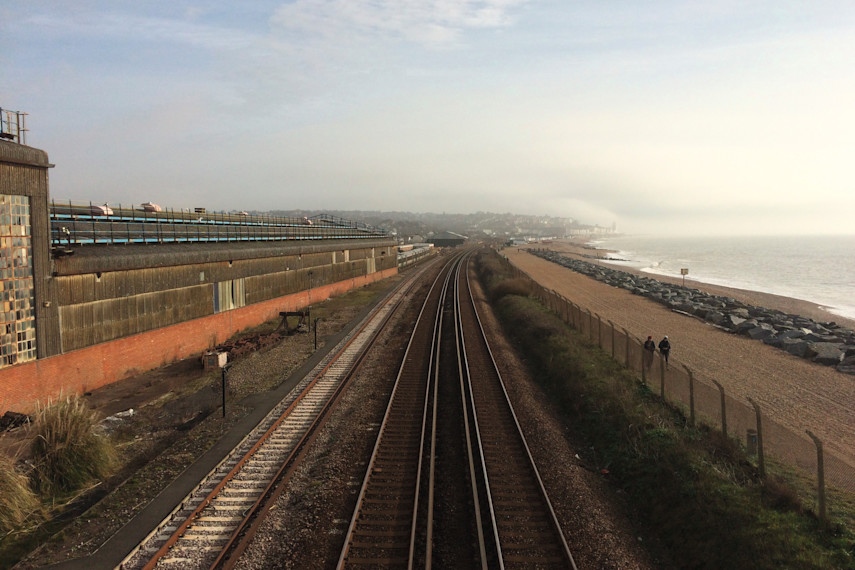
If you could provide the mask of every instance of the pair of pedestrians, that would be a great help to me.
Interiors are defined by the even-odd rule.
[[[652,365],[655,351],[657,346],[652,336],[648,336],[648,337],[644,344],[644,365],[646,370],[649,371]],[[658,347],[665,361],[665,364],[667,368],[671,347],[669,338],[666,334],[663,339],[659,342]]]

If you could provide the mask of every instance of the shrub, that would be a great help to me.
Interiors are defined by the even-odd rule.
[[[80,488],[91,480],[105,478],[117,464],[115,451],[109,439],[98,431],[97,416],[77,397],[68,397],[39,408],[32,426],[32,435],[30,447],[34,464],[33,482],[36,489],[46,495],[55,495]]]
[[[493,303],[508,295],[513,295],[526,297],[531,295],[531,287],[529,281],[519,278],[515,278],[501,281],[495,284],[490,290],[490,297]]]
[[[5,534],[21,528],[29,520],[40,521],[42,513],[40,502],[30,488],[28,477],[17,470],[13,459],[4,454],[0,454],[0,533]]]

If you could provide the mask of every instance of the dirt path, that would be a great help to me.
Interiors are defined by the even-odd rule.
[[[546,287],[554,290],[583,308],[598,314],[640,338],[652,335],[657,341],[665,334],[669,335],[672,345],[672,365],[682,363],[692,368],[700,380],[714,379],[723,385],[727,394],[744,403],[751,397],[760,405],[765,415],[792,431],[793,435],[807,442],[805,449],[809,452],[812,446],[804,430],[810,430],[824,441],[826,451],[847,462],[850,476],[855,464],[855,378],[839,373],[832,368],[811,363],[759,342],[724,332],[696,319],[676,313],[655,302],[594,280],[517,248],[509,248],[502,252],[513,263]],[[753,304],[774,308],[789,304],[789,311],[813,317],[806,302],[720,287],[708,288],[693,282],[696,288],[747,300]]]

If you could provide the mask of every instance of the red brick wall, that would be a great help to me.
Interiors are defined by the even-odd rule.
[[[268,301],[108,342],[63,354],[0,370],[0,413],[10,410],[25,413],[33,410],[37,402],[63,394],[82,393],[160,366],[201,353],[226,340],[236,333],[266,321],[278,318],[280,311],[293,311],[308,305],[309,293],[304,291]],[[397,267],[383,271],[315,288],[311,292],[311,301],[315,303],[391,276],[397,273]]]

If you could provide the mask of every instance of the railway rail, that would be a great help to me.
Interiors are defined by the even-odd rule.
[[[427,296],[414,328],[384,416],[338,564],[339,568],[374,567],[411,567],[416,556],[417,514],[420,497],[423,456],[432,402],[430,391],[437,364],[437,346],[443,315],[442,310],[453,269],[461,259],[457,256],[445,266],[435,280]]]
[[[479,477],[484,483],[483,520],[491,532],[483,532],[484,539],[491,543],[484,548],[488,552],[495,551],[501,568],[576,568],[575,563],[509,398],[496,362],[486,338],[467,275],[459,279],[457,293],[457,324],[461,333],[459,338],[461,365],[464,377],[464,395],[472,420],[469,425],[474,435],[469,439],[477,445],[472,454],[477,456]]]
[[[493,568],[576,568],[575,563],[521,431],[479,319],[467,276],[469,252],[464,252],[449,262],[433,284],[414,328],[380,430],[338,562],[338,568],[403,568],[445,566]],[[437,520],[455,520],[452,532],[437,524]]]
[[[324,420],[383,328],[406,295],[417,282],[419,273],[415,273],[403,282],[324,360],[294,390],[291,397],[279,403],[244,439],[174,510],[148,537],[121,562],[119,569],[154,568],[202,568],[225,567],[237,556],[266,508],[277,495],[302,450]]]
[[[481,325],[468,277],[471,249],[449,258],[430,286],[409,339],[343,541],[337,568],[479,567],[484,568],[577,568],[523,435]],[[381,306],[292,392],[296,395],[280,403],[208,477],[118,566],[123,569],[156,568],[232,568],[290,475],[375,339],[404,296],[415,286],[415,274],[392,293]]]

